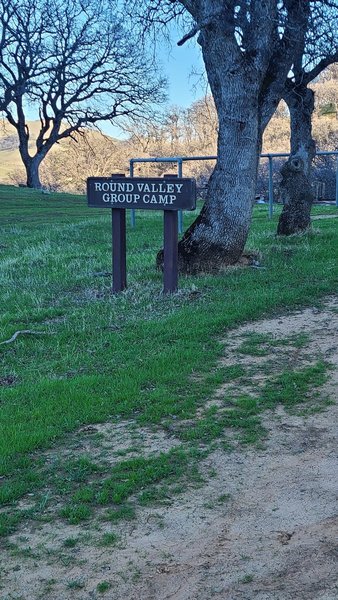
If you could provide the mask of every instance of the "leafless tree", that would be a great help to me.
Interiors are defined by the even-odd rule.
[[[27,173],[27,186],[40,188],[39,165],[56,142],[103,121],[112,121],[121,116],[130,115],[143,115],[152,102],[163,100],[164,81],[157,77],[151,62],[142,52],[133,28],[119,13],[119,1],[113,0],[109,3],[104,0],[0,0],[0,108],[5,116],[18,133],[20,154]],[[35,144],[31,145],[27,114],[33,110],[38,111],[41,126]]]

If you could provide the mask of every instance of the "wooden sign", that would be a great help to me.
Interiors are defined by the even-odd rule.
[[[194,210],[196,206],[196,184],[194,179],[173,177],[169,175],[163,178],[128,178],[118,175],[109,177],[101,178],[93,177],[87,179],[87,192],[88,206],[99,208],[112,208],[112,232],[113,244],[112,251],[113,273],[113,292],[121,292],[127,287],[126,266],[126,226],[125,209],[164,210],[164,293],[171,293],[177,291],[178,279],[178,210]]]
[[[127,178],[121,177],[101,178],[93,177],[87,179],[87,190],[88,206],[99,208],[109,208],[155,210],[168,210],[172,211],[185,210],[189,211],[195,209],[196,205],[196,184],[194,179],[186,178]]]

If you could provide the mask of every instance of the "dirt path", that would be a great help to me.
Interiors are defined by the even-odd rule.
[[[86,540],[86,534],[93,537],[93,530],[50,523],[24,527],[9,540],[21,552],[8,548],[2,551],[1,600],[72,600],[87,600],[103,597],[110,600],[203,600],[215,599],[238,600],[338,600],[338,404],[333,404],[319,413],[308,416],[287,413],[282,407],[265,414],[264,424],[269,432],[262,449],[237,450],[231,453],[219,450],[210,455],[203,465],[204,473],[209,476],[205,485],[175,498],[169,506],[139,510],[137,521],[114,528],[123,538],[118,547],[102,548]],[[272,362],[272,369],[277,368],[279,361],[285,365],[310,364],[315,359],[323,359],[335,366],[321,397],[337,398],[338,378],[338,301],[331,298],[322,310],[311,309],[245,326],[228,335],[224,359],[225,364],[236,361],[257,367],[257,387],[267,372],[263,367]],[[237,355],[236,351],[248,332],[274,336],[278,339],[292,335],[307,334],[308,342],[300,348],[271,347],[265,356]],[[80,533],[84,541],[73,549],[65,549],[64,540]]]

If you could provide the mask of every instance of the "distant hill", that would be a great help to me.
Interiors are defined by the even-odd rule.
[[[41,180],[45,188],[76,193],[85,191],[86,179],[90,176],[100,176],[112,173],[128,173],[129,161],[132,157],[191,156],[213,155],[216,153],[217,131],[217,116],[211,97],[204,102],[198,102],[192,105],[193,109],[178,111],[174,106],[163,118],[162,122],[131,123],[127,139],[118,140],[90,129],[85,130],[85,136],[76,135],[76,143],[69,138],[55,145],[41,165]],[[316,91],[318,105],[313,117],[313,135],[317,143],[318,150],[335,150],[338,146],[338,119],[335,114],[327,116],[321,114],[321,107],[334,102],[338,105],[338,93],[335,87],[331,89],[321,85]],[[17,135],[13,127],[0,121],[0,183],[14,183],[19,184],[25,182],[25,172],[19,155]],[[290,151],[290,126],[287,109],[281,105],[264,132],[263,151],[273,153]],[[317,160],[315,177],[321,184],[325,183],[327,193],[330,197],[334,194],[335,176],[335,159]],[[203,186],[210,175],[214,162],[198,162],[184,163],[184,175],[197,178]],[[147,176],[161,176],[167,169],[167,165],[146,163],[137,165],[135,174]],[[40,125],[40,121],[32,121],[28,123],[30,131],[30,147],[33,152]],[[261,161],[262,177],[266,185],[266,161]],[[281,166],[274,160],[276,173]]]
[[[5,183],[11,182],[11,173],[15,173],[18,169],[22,170],[22,164],[18,148],[18,143],[19,145],[16,129],[7,122],[3,120],[0,124],[0,182]],[[28,121],[28,125],[30,132],[30,141],[29,148],[34,150],[36,137],[37,137],[40,126],[40,121]]]
[[[12,176],[19,172],[23,173],[24,170],[18,148],[19,143],[17,134],[15,128],[3,119],[0,123],[0,183],[12,183]],[[30,133],[29,149],[34,153],[35,149],[35,142],[40,129],[40,121],[28,121],[27,123]],[[54,154],[62,151],[64,141],[59,144],[55,144],[52,151]],[[87,130],[86,134],[93,138],[100,136],[99,132],[91,130]],[[107,136],[105,137],[117,143],[115,139]]]

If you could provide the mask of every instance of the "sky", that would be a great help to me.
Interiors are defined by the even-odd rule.
[[[166,77],[168,81],[168,87],[167,91],[168,99],[166,106],[170,106],[174,105],[185,108],[191,105],[191,103],[199,99],[205,95],[206,91],[206,81],[204,77],[205,72],[202,58],[200,48],[195,38],[182,46],[178,47],[177,42],[182,36],[182,32],[178,31],[174,24],[169,29],[170,43],[164,37],[162,41],[159,34],[157,38],[157,45],[155,50],[155,54],[159,67],[160,73]],[[123,139],[126,134],[116,126],[106,122],[99,122],[99,127],[107,134],[117,138]],[[28,119],[33,120],[38,118],[36,111],[27,107],[27,113]]]
[[[168,75],[169,83],[169,104],[177,104],[184,107],[188,107],[191,103],[204,95],[205,91],[205,82],[202,77],[204,73],[204,67],[200,49],[195,40],[188,42],[179,48],[176,43],[180,38],[179,33],[173,31],[171,48],[167,43],[163,43],[162,47],[158,48],[157,54],[159,62],[163,65],[163,72]]]
[[[156,57],[159,65],[160,71],[168,80],[168,99],[167,106],[176,105],[185,108],[191,105],[191,103],[199,99],[205,95],[206,91],[206,82],[203,76],[205,71],[200,49],[195,40],[190,41],[178,48],[177,43],[182,35],[173,27],[171,33],[171,44],[164,40],[162,44],[159,39],[156,51]],[[109,124],[102,124],[101,126],[107,134],[121,138],[125,136],[119,129]]]

